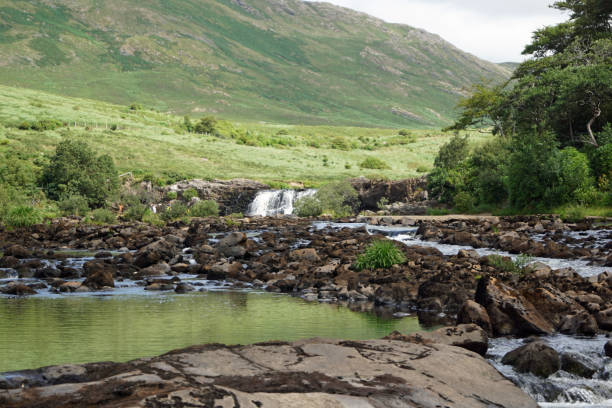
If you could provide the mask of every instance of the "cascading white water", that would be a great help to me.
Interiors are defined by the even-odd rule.
[[[301,198],[314,195],[317,190],[311,189],[300,191],[285,189],[287,190],[270,190],[260,191],[256,196],[254,200],[249,206],[247,213],[250,216],[265,216],[288,215],[292,214],[294,209],[294,203]]]

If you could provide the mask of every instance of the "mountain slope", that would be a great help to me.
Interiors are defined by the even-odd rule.
[[[499,80],[509,77],[509,70],[460,51],[437,36],[408,26],[389,24],[364,14],[327,4],[288,0],[152,0],[134,2],[127,0],[0,0],[0,82],[9,85],[30,87],[68,95],[94,98],[120,103],[139,102],[164,110],[193,114],[210,113],[229,118],[297,123],[323,123],[388,126],[437,126],[447,124],[463,88],[484,77]]]

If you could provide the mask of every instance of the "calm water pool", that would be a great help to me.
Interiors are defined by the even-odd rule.
[[[421,329],[416,318],[408,317],[399,319],[379,317],[372,313],[355,312],[341,306],[308,302],[285,295],[248,291],[211,291],[189,295],[159,294],[135,295],[38,297],[28,298],[0,298],[0,372],[25,369],[57,364],[102,361],[125,361],[136,358],[157,355],[173,349],[204,343],[246,344],[270,340],[294,340],[312,337],[359,339],[379,338],[393,331],[412,332]]]

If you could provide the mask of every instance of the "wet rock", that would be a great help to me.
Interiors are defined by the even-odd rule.
[[[247,237],[245,233],[239,232],[232,232],[220,240],[218,244],[218,250],[222,256],[227,257],[242,258],[247,252],[246,243],[247,245]]]
[[[163,262],[153,265],[152,265],[138,271],[137,275],[140,277],[164,276],[171,272],[170,266],[167,263]]]
[[[12,282],[0,288],[0,292],[6,295],[20,296],[24,296],[33,295],[37,293],[36,291],[28,286],[21,283],[16,282]]]
[[[167,262],[175,256],[178,252],[176,247],[171,243],[164,239],[161,239],[140,249],[135,255],[135,259],[134,264],[141,268],[143,268],[162,262]]]
[[[488,333],[492,335],[493,331],[490,319],[486,309],[481,305],[471,300],[467,300],[462,306],[457,316],[457,324],[468,324],[472,323],[477,325],[486,331]]]
[[[547,285],[542,287],[525,289],[521,292],[542,315],[558,330],[566,334],[587,335],[593,335],[597,333],[598,329],[595,319],[578,303],[574,299],[553,286]]]
[[[599,312],[596,317],[597,322],[600,328],[606,330],[611,331],[612,329],[612,308],[608,308]]]
[[[583,356],[573,353],[563,353],[561,356],[561,369],[565,371],[580,377],[587,378],[592,378],[596,372],[598,368],[592,366]]]
[[[517,291],[494,278],[485,277],[479,280],[475,298],[478,303],[485,307],[490,318],[494,335],[511,335],[526,336],[534,334],[549,334],[553,332],[554,328],[535,308],[528,300]]]
[[[4,250],[4,256],[11,256],[20,259],[32,258],[32,252],[24,247],[20,245],[13,245]]]
[[[608,357],[612,357],[612,340],[609,340],[604,346],[604,354]]]
[[[552,348],[543,342],[539,341],[533,341],[506,354],[502,360],[502,364],[512,365],[517,372],[524,373],[531,373],[542,378],[546,378],[561,369],[561,361],[557,352]]]
[[[562,333],[576,335],[595,336],[599,330],[597,322],[595,318],[585,310],[572,315],[567,315],[562,321],[558,330]]]
[[[192,285],[185,283],[180,283],[176,286],[175,291],[175,292],[181,294],[191,292],[195,290],[195,289]]]
[[[242,270],[242,264],[239,262],[235,262],[231,263],[227,262],[221,262],[212,266],[207,272],[207,280],[214,280],[218,281],[225,280],[229,278],[238,276]]]
[[[303,249],[299,249],[295,250],[290,253],[290,259],[293,261],[303,261],[311,263],[315,263],[320,261],[320,258],[317,252],[314,248],[305,248]]]
[[[81,282],[75,281],[69,281],[71,282],[66,282],[61,284],[57,289],[61,292],[70,292],[68,293],[74,292],[81,286]]]
[[[16,268],[20,263],[19,259],[17,257],[10,255],[6,256],[6,255],[1,258],[0,259],[0,268]]]
[[[246,242],[247,238],[246,234],[242,232],[232,232],[221,239],[218,244],[219,247],[232,247],[240,244]]]
[[[84,270],[87,276],[86,280],[82,284],[96,290],[106,287],[114,287],[114,275],[116,271],[115,265],[99,260],[93,260],[95,261],[90,261],[84,264]]]

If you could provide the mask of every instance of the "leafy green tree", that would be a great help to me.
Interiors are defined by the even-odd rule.
[[[204,117],[195,125],[194,130],[196,133],[207,134],[216,134],[217,119],[211,116]]]
[[[79,195],[86,198],[92,208],[104,206],[106,202],[118,189],[119,185],[118,176],[112,158],[107,155],[96,156],[95,152],[84,142],[68,139],[58,143],[55,154],[51,157],[50,162],[43,172],[41,182],[43,188],[51,199],[57,200],[72,196]]]

